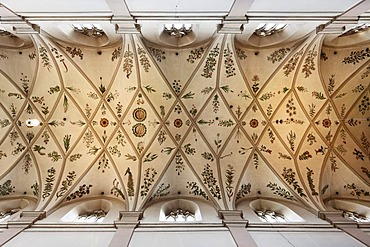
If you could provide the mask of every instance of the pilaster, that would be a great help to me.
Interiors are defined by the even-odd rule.
[[[347,219],[343,217],[343,213],[338,211],[320,211],[318,216],[322,219],[327,221],[335,227],[345,232],[351,236],[367,246],[370,246],[370,236],[364,233],[362,230],[358,229],[358,223],[354,221]]]
[[[143,216],[143,212],[139,211],[132,211],[134,212],[126,211],[121,211],[120,214],[120,220],[114,222],[115,226],[117,229],[109,245],[109,247],[121,247],[128,246],[132,236],[134,230],[139,224]]]
[[[2,246],[9,241],[26,229],[30,227],[37,221],[46,217],[46,212],[42,211],[23,211],[20,216],[20,218],[8,221],[7,225],[7,229],[3,231],[0,235],[0,246]]]
[[[224,225],[228,228],[236,243],[238,247],[257,247],[256,243],[255,242],[249,233],[246,228],[248,224],[248,221],[243,219],[243,216],[242,211],[236,210],[228,211],[230,210],[220,210],[219,212],[218,210],[219,216],[222,220]]]

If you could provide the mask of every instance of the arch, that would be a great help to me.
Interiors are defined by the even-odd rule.
[[[237,205],[237,209],[243,211],[244,218],[248,219],[251,222],[257,223],[262,221],[258,215],[258,212],[266,212],[270,213],[273,212],[279,215],[283,215],[286,221],[295,223],[302,222],[312,222],[312,223],[320,221],[317,217],[305,209],[296,205],[291,203],[281,202],[274,201],[270,199],[268,201],[267,199],[255,198],[256,199],[245,200],[241,202]]]
[[[173,212],[177,211],[182,210],[182,212],[177,212],[183,214],[186,212],[188,212],[194,216],[194,220],[197,221],[201,221],[202,219],[201,213],[198,205],[194,202],[188,200],[182,199],[177,199],[164,203],[160,209],[159,220],[162,221],[166,221],[170,213]]]
[[[336,210],[344,211],[343,212],[345,217],[350,219],[356,221],[360,220],[360,218],[366,218],[368,219],[363,219],[364,221],[362,222],[370,222],[370,203],[366,202],[357,202],[335,199],[333,199],[326,202],[327,206]]]
[[[33,210],[35,207],[35,201],[26,199],[25,198],[22,198],[18,199],[13,199],[1,200],[0,203],[0,222],[14,218],[22,212],[20,211],[29,210]]]
[[[218,215],[217,210],[214,206],[212,202],[203,200],[199,198],[177,197],[178,198],[166,198],[166,200],[160,200],[152,203],[148,205],[143,209],[144,213],[144,218],[140,221],[144,223],[165,222],[159,219],[166,218],[159,215],[167,209],[172,210],[177,210],[179,206],[184,208],[181,209],[188,210],[194,210],[193,212],[195,216],[195,221],[199,222],[200,220],[204,223],[218,223],[222,222]],[[201,217],[198,217],[198,209]]]
[[[100,198],[98,199],[94,199],[81,201],[72,203],[64,204],[60,207],[48,215],[49,216],[41,221],[46,222],[58,222],[67,224],[70,223],[76,223],[75,220],[80,216],[87,216],[95,214],[101,215],[104,211],[104,220],[101,220],[101,223],[111,223],[119,218],[119,211],[125,210],[126,206],[122,207],[122,203],[117,200],[109,198]]]
[[[72,222],[77,220],[80,216],[88,214],[90,212],[100,211],[104,211],[107,215],[108,213],[112,207],[112,203],[107,200],[103,199],[97,199],[99,200],[94,200],[85,202],[78,205],[73,208],[66,214],[60,219],[60,221],[65,222]]]
[[[289,222],[304,222],[305,220],[288,207],[283,204],[276,202],[268,200],[260,199],[258,199],[253,201],[249,204],[252,209],[256,212],[261,210],[266,212],[269,211],[275,212],[277,214],[281,215]]]

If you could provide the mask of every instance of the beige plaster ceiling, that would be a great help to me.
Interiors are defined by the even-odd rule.
[[[129,210],[141,210],[157,200],[176,198],[202,198],[218,209],[235,209],[244,198],[259,198],[286,200],[303,205],[313,211],[324,210],[328,199],[341,199],[370,201],[369,129],[370,125],[370,54],[369,31],[347,36],[317,34],[313,31],[303,32],[296,26],[284,33],[262,38],[256,36],[250,31],[237,35],[213,33],[211,37],[198,44],[183,48],[175,48],[150,42],[141,35],[107,33],[108,41],[104,43],[88,37],[62,39],[69,33],[43,31],[39,34],[26,35],[31,42],[20,49],[3,45],[0,50],[0,192],[3,199],[28,197],[37,201],[37,210],[53,211],[62,205],[80,200],[115,197],[122,201],[122,207]],[[26,126],[27,119],[38,119],[42,125],[30,128]]]

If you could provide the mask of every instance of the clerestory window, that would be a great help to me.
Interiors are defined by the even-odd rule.
[[[347,211],[343,211],[344,215],[344,217],[352,220],[358,222],[370,222],[370,217],[367,217],[364,215],[359,214],[355,212]]]
[[[12,210],[4,211],[6,212],[0,211],[0,221],[3,221],[7,219],[12,215],[18,212],[21,209],[10,209]]]
[[[79,215],[74,221],[74,222],[79,223],[101,223],[104,219],[107,213],[107,212],[102,209],[96,209],[98,210],[89,211]]]
[[[254,32],[254,34],[258,36],[263,37],[269,36],[282,31],[287,27],[287,24],[266,23],[265,23],[261,23],[256,29]]]
[[[178,208],[178,209],[174,211],[170,211],[170,212],[166,214],[166,221],[171,222],[190,222],[195,220],[195,218],[194,213],[191,212],[187,210],[184,210],[180,208]]]
[[[0,27],[0,37],[12,37],[12,38],[16,37],[16,36],[4,29]]]
[[[347,36],[361,32],[369,30],[369,25],[366,23],[362,23],[364,24],[360,24],[342,33],[340,36]]]
[[[264,222],[274,223],[281,222],[288,222],[286,218],[285,218],[283,214],[280,214],[274,211],[270,210],[256,210],[255,212],[260,219]]]
[[[78,32],[85,35],[89,37],[100,37],[104,35],[104,32],[100,25],[96,24],[72,24],[72,28],[73,28],[75,32]]]
[[[170,35],[178,38],[181,38],[192,32],[192,25],[190,24],[183,24],[177,23],[175,24],[165,24],[164,27],[164,31]]]

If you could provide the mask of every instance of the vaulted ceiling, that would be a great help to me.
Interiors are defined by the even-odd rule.
[[[41,20],[43,15],[53,15],[48,8],[61,8],[55,18],[72,14],[82,16],[90,11],[108,15],[112,13],[105,1],[95,1],[93,6],[87,1],[76,1],[75,12],[58,5],[57,1],[45,6],[42,1],[18,1],[9,5],[14,13],[27,16],[41,27],[41,34],[18,34],[14,37],[0,36],[0,194],[5,198],[31,197],[37,201],[37,210],[53,210],[63,204],[82,199],[106,197],[119,198],[129,210],[141,210],[154,201],[165,198],[192,197],[203,198],[219,209],[234,209],[243,198],[257,197],[287,200],[301,204],[315,211],[325,209],[325,201],[332,198],[353,199],[370,202],[369,128],[370,124],[370,30],[346,36],[318,33],[314,29],[317,24],[292,23],[282,32],[266,37],[257,37],[247,24],[242,34],[215,33],[217,23],[199,23],[199,36],[186,43],[162,42],[157,29],[151,29],[141,22],[143,34],[115,34],[112,24],[103,21],[104,37],[95,38],[74,32],[70,25]],[[150,10],[157,16],[175,9],[180,13],[206,12],[209,7],[169,1],[166,5],[157,6],[142,4],[148,1],[127,1],[127,5],[132,14],[142,17]],[[344,12],[357,1],[343,1],[313,11],[335,14]],[[234,1],[216,1],[210,14],[223,16],[228,13]],[[306,8],[293,3],[288,5],[281,4],[281,12],[301,13]],[[267,1],[255,1],[250,8],[251,14],[261,12]],[[42,122],[39,126],[27,127],[26,123],[31,118]],[[202,36],[200,30],[212,24],[214,29]],[[9,31],[10,22],[3,26]]]

